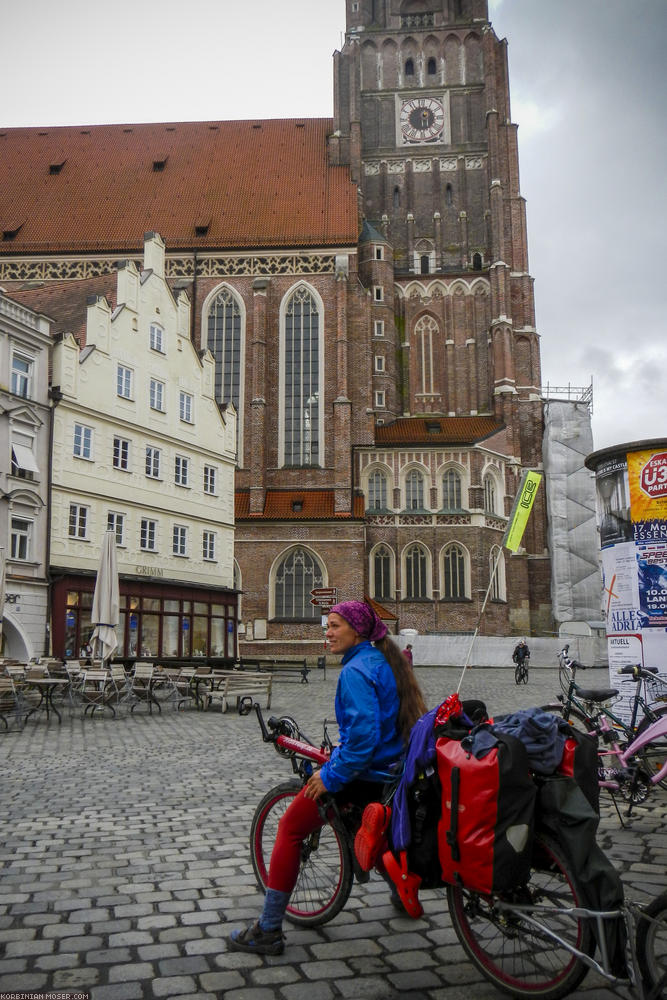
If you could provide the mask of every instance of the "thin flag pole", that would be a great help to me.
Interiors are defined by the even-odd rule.
[[[503,553],[503,547],[515,553],[519,548],[542,476],[539,472],[530,470],[524,473],[519,490],[516,496],[505,534],[497,556],[472,638],[470,644],[457,689],[457,696],[460,691],[464,676],[469,664],[475,640],[478,634],[481,622],[496,576]]]

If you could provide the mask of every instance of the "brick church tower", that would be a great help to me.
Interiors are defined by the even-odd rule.
[[[474,608],[488,581],[489,556],[498,546],[502,516],[508,513],[523,468],[541,466],[542,413],[539,343],[534,321],[533,282],[528,272],[525,204],[519,189],[517,126],[511,122],[506,42],[497,39],[489,22],[486,0],[346,0],[347,28],[344,47],[335,56],[335,128],[329,144],[332,162],[348,164],[359,189],[363,226],[358,269],[371,293],[375,447],[356,450],[356,470],[367,500],[370,591],[380,601],[400,592],[402,623],[437,631],[471,627]],[[489,631],[550,628],[548,569],[544,504],[539,502],[521,556],[501,563],[486,624]]]

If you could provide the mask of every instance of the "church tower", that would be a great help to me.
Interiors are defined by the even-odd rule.
[[[334,55],[334,131],[329,140],[330,161],[348,165],[358,186],[361,218],[360,276],[371,289],[374,334],[380,317],[385,342],[392,345],[383,363],[387,392],[376,398],[376,445],[385,440],[405,444],[414,441],[416,418],[428,416],[442,443],[450,440],[443,419],[473,443],[469,420],[485,417],[498,431],[489,435],[488,447],[508,459],[500,471],[496,512],[507,516],[523,468],[540,468],[543,423],[539,346],[534,317],[533,281],[528,272],[525,204],[519,189],[517,127],[511,120],[506,42],[497,38],[489,21],[487,0],[346,0],[346,36],[342,50]],[[485,461],[471,451],[465,461],[462,508],[488,512],[483,479]],[[375,252],[392,260],[393,288],[379,299],[363,260]],[[548,586],[540,584],[541,607],[514,621],[514,627],[547,626]],[[447,454],[433,455],[429,510],[448,492],[438,479]],[[534,516],[532,547],[537,560],[546,559],[544,508]],[[525,589],[534,570],[542,578],[544,566],[528,565],[514,597],[527,608]],[[447,575],[444,567],[437,573],[437,543],[429,545],[434,582]],[[378,242],[364,255],[363,233],[375,233]],[[392,318],[387,317],[387,298],[393,302]],[[509,573],[507,596],[511,600],[513,587]],[[477,561],[487,561],[480,549]]]

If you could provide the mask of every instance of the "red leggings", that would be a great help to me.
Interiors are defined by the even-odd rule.
[[[303,788],[293,799],[279,822],[277,835],[270,861],[268,880],[268,888],[291,893],[297,881],[301,858],[301,843],[310,834],[324,825],[324,821],[321,817],[316,800],[306,798]],[[345,787],[345,792],[342,796],[342,801],[351,801],[361,806],[380,798],[382,785],[375,783],[355,781]]]

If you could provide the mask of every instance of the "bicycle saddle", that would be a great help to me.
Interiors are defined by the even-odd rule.
[[[604,689],[584,689],[576,685],[575,690],[580,697],[588,701],[597,702],[604,702],[618,695],[618,690],[610,688]]]

